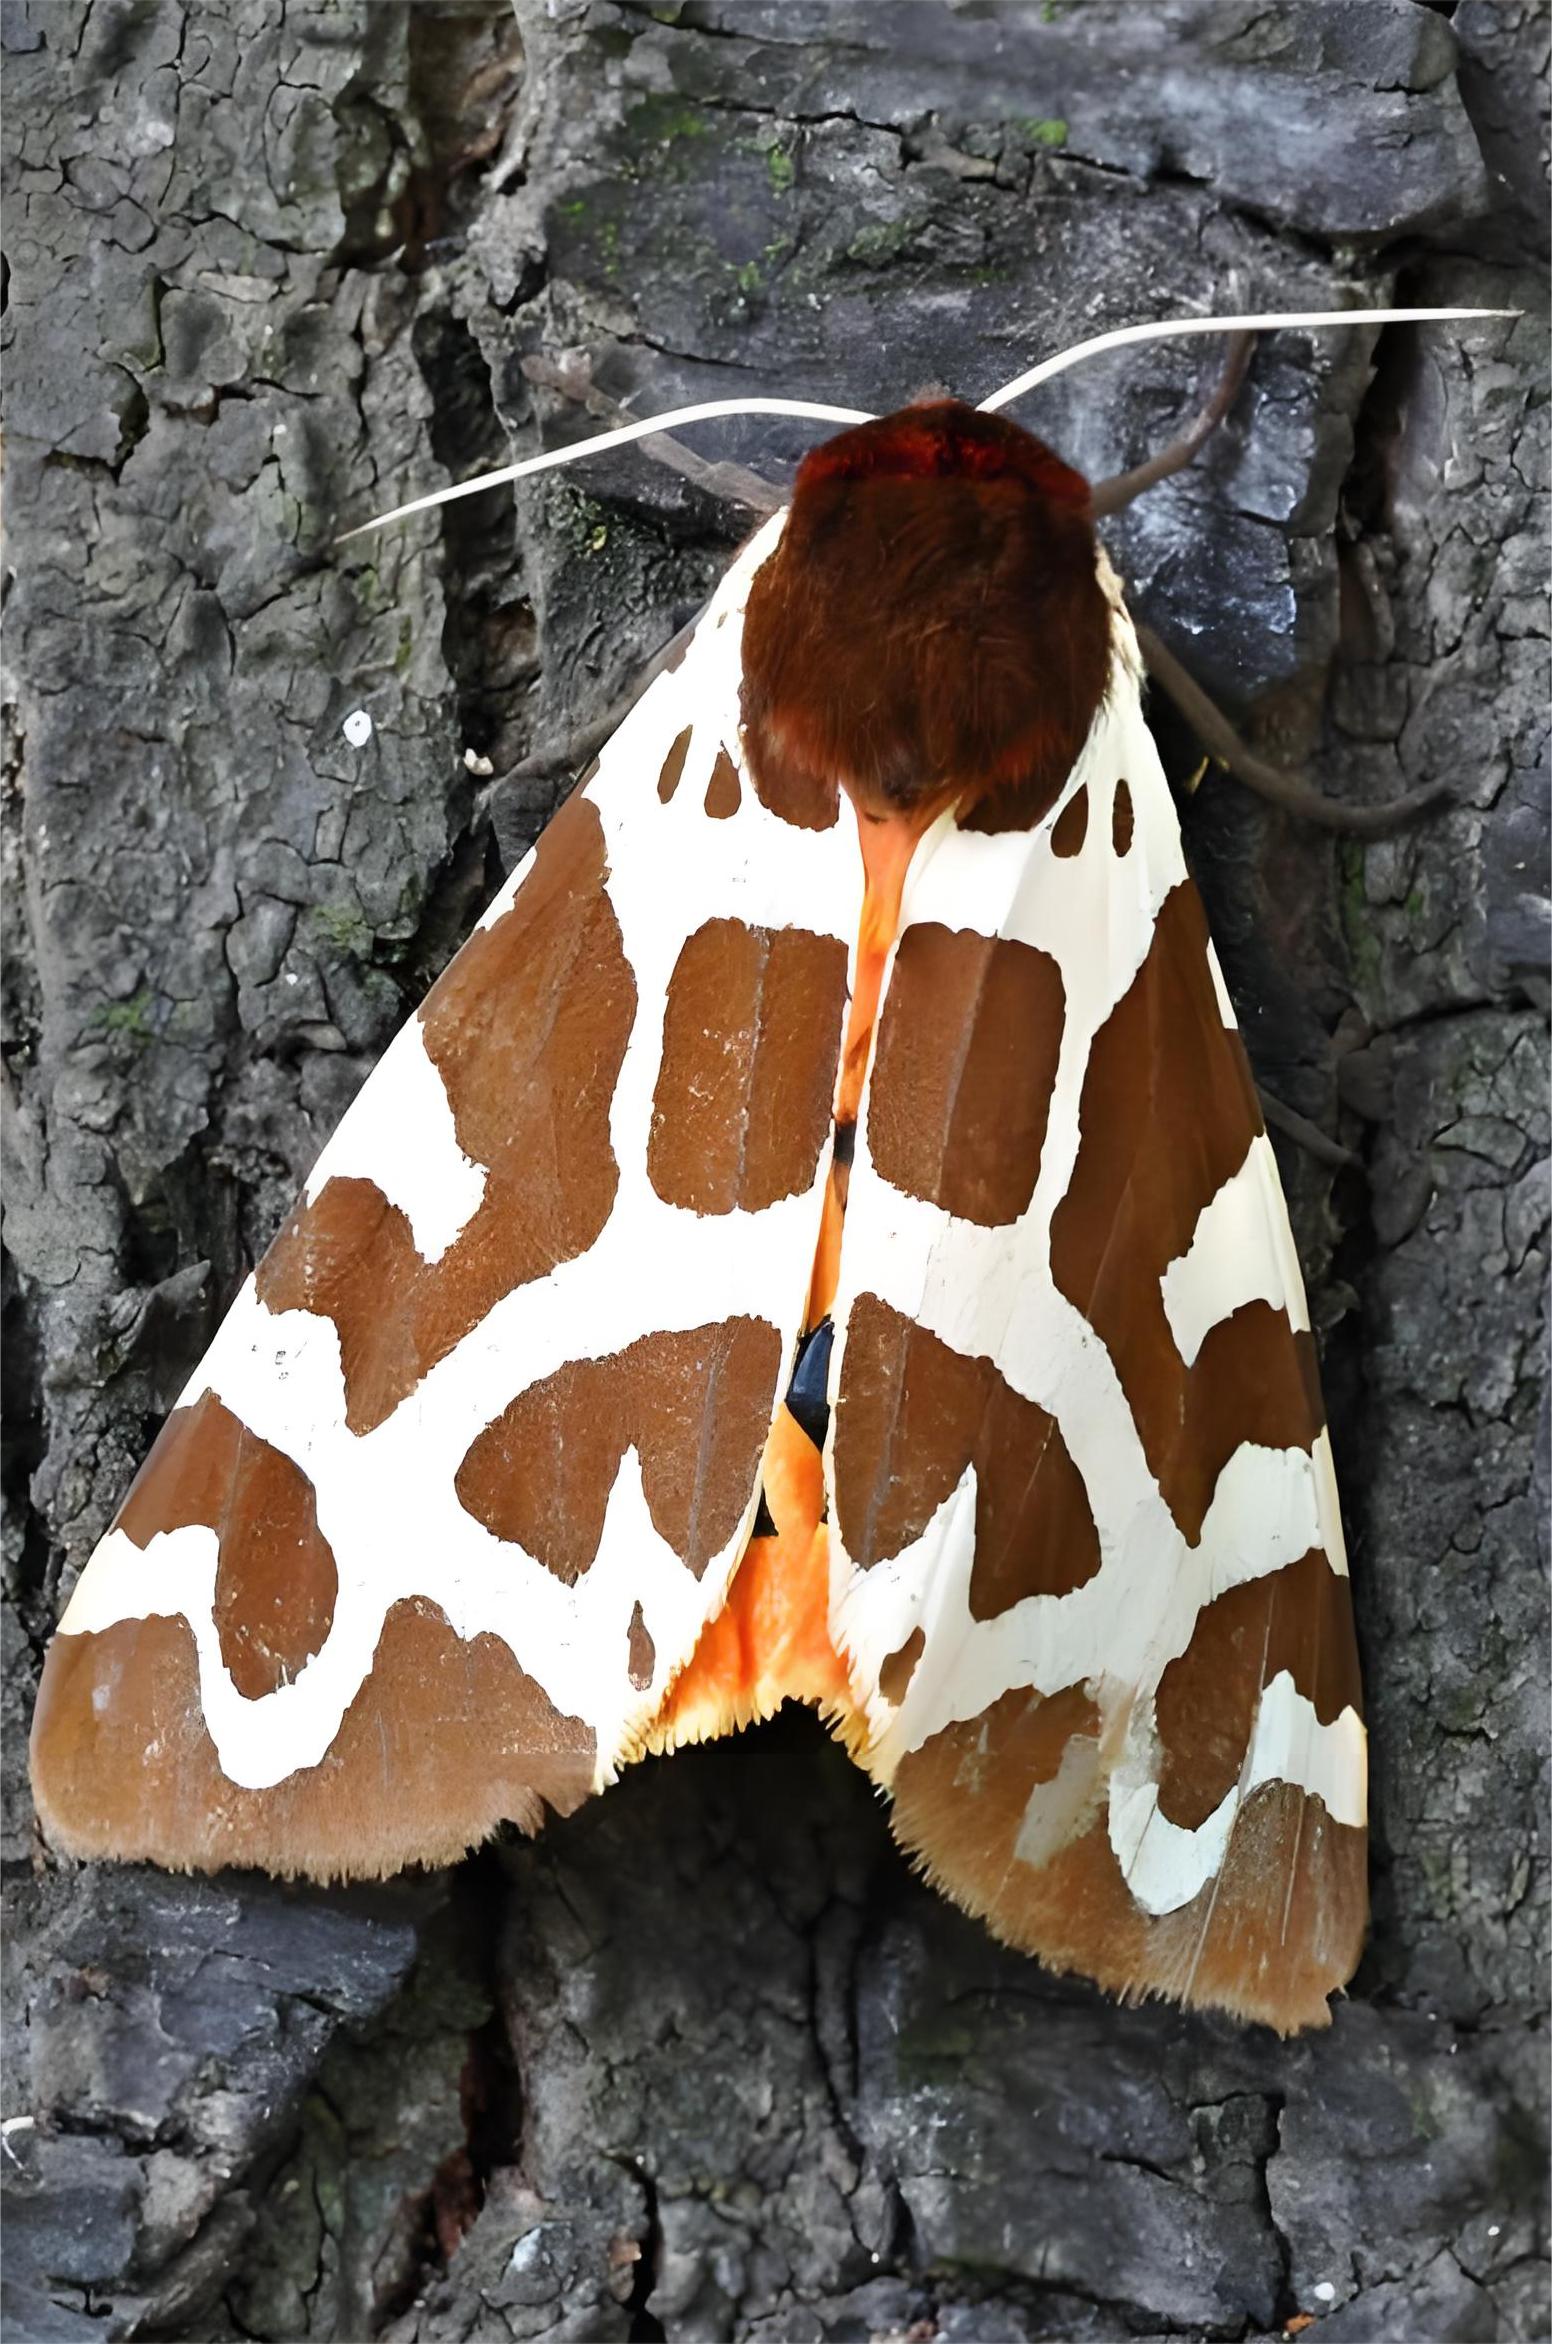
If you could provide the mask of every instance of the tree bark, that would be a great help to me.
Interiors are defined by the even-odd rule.
[[[1293,2042],[1156,2007],[1125,2010],[999,1946],[909,1874],[863,1781],[806,1715],[637,1770],[568,1824],[370,1893],[66,1865],[36,1843],[25,1790],[24,1731],[41,1641],[223,1308],[363,1076],[565,787],[564,749],[703,600],[748,524],[736,500],[631,451],[335,549],[336,532],[448,479],[597,426],[523,363],[568,357],[636,413],[748,389],[886,409],[936,381],[975,399],[1051,348],[1147,315],[1358,300],[1541,305],[1546,18],[1534,0],[1045,1],[731,0],[416,0],[5,0],[11,585],[5,814],[7,1139],[5,1716],[10,2334],[20,2339],[781,2340],[1272,2336],[1306,2313],[1334,2340],[1532,2339],[1545,2333],[1545,1524],[1541,1316],[1547,1266],[1545,421],[1536,323],[1273,339],[1203,457],[1106,528],[1137,608],[1272,753],[1358,802],[1449,780],[1451,808],[1400,838],[1367,845],[1299,829],[1212,772],[1183,804],[1187,839],[1262,1083],[1363,1157],[1357,1173],[1281,1148],[1323,1350],[1372,1707],[1376,1920],[1370,1951],[1329,2032]],[[1019,415],[1096,479],[1140,461],[1194,413],[1215,358],[1186,342],[1125,353],[1056,381]],[[695,440],[780,487],[810,434],[762,420]],[[1167,760],[1189,778],[1193,744],[1161,714]]]

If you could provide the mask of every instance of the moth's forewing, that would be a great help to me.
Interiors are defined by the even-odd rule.
[[[896,1831],[936,1880],[1013,1942],[1115,1989],[1213,2003],[1285,2028],[1317,2022],[1355,1964],[1366,1924],[1364,1742],[1345,1554],[1304,1295],[1274,1160],[1140,701],[1135,653],[1117,595],[1112,686],[1059,803],[1029,831],[978,837],[945,820],[914,872],[853,1166],[836,1340],[836,1423],[831,1458],[838,1629],[871,1724],[867,1763],[892,1790]]]
[[[160,1436],[125,1506],[85,1568],[48,1654],[33,1735],[33,1781],[47,1834],[72,1852],[337,1876],[447,1859],[509,1816],[528,1826],[599,1787],[637,1746],[724,1594],[755,1517],[762,1447],[797,1344],[828,1164],[830,1107],[861,883],[855,831],[797,829],[763,807],[741,770],[739,632],[747,585],[771,530],[735,564],[682,660],[647,692],[373,1073]]]

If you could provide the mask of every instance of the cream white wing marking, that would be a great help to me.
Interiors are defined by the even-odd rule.
[[[417,1251],[428,1265],[439,1260],[478,1210],[485,1191],[487,1172],[463,1153],[442,1077],[428,1056],[419,1018],[412,1017],[398,1034],[318,1158],[303,1194],[312,1203],[332,1178],[370,1180],[408,1219]]]
[[[1208,1331],[1250,1301],[1264,1301],[1285,1313],[1296,1332],[1310,1327],[1302,1277],[1282,1197],[1271,1143],[1263,1131],[1252,1140],[1246,1159],[1200,1214],[1189,1248],[1167,1266],[1161,1281],[1165,1311],[1179,1351],[1187,1366],[1193,1365]]]
[[[1263,1690],[1242,1774],[1211,1815],[1193,1830],[1171,1823],[1159,1808],[1155,1758],[1135,1768],[1125,1756],[1110,1776],[1109,1827],[1111,1843],[1133,1896],[1147,1912],[1161,1915],[1191,1902],[1221,1869],[1236,1816],[1253,1791],[1275,1781],[1290,1782],[1319,1797],[1334,1822],[1361,1828],[1367,1821],[1364,1727],[1350,1707],[1326,1725],[1286,1671],[1279,1673]]]
[[[1237,1019],[1215,947],[1210,940],[1207,947],[1207,958],[1210,973],[1224,1026],[1232,1030],[1237,1030]]]

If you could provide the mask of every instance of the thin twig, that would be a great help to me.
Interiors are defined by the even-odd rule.
[[[1186,468],[1229,413],[1243,383],[1258,338],[1254,332],[1241,332],[1231,337],[1227,357],[1212,396],[1201,411],[1175,440],[1143,463],[1094,487],[1091,506],[1097,519],[1120,511],[1157,483]]]
[[[1329,829],[1358,837],[1383,837],[1416,821],[1426,810],[1453,796],[1447,784],[1437,784],[1379,805],[1359,806],[1328,799],[1303,779],[1271,764],[1251,750],[1225,715],[1149,627],[1136,626],[1137,642],[1150,677],[1167,695],[1194,730],[1204,748],[1250,790],[1284,810]]]

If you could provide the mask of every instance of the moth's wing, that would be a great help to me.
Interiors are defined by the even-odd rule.
[[[319,1162],[300,1205],[243,1291],[71,1598],[46,1662],[33,1739],[34,1786],[47,1833],[69,1850],[207,1867],[230,1861],[329,1877],[454,1856],[506,1816],[532,1826],[545,1802],[569,1810],[631,1753],[728,1584],[755,1515],[761,1450],[796,1347],[828,1172],[831,1102],[862,879],[854,834],[792,827],[758,802],[738,750],[739,638],[744,595],[779,520],[735,564],[681,663],[648,691],[381,1062]]]
[[[1016,1944],[1128,1994],[1162,1993],[1291,2027],[1318,2022],[1356,1963],[1365,1924],[1364,1738],[1342,1534],[1301,1280],[1273,1158],[1140,701],[1130,628],[1118,609],[1112,691],[1054,815],[1032,832],[982,836],[941,823],[912,871],[851,1178],[832,1384],[833,1613],[870,1726],[864,1761],[893,1794],[895,1831],[934,1879]]]

